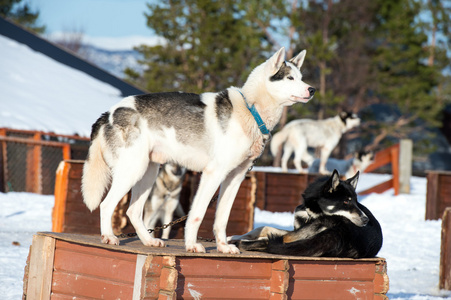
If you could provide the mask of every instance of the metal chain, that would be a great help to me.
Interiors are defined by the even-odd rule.
[[[176,224],[180,223],[184,221],[188,218],[188,214],[184,216],[179,218],[167,224],[163,224],[162,226],[158,226],[152,229],[151,229],[146,230],[150,233],[159,231],[167,228]],[[133,237],[137,236],[137,233],[121,233],[120,235],[116,235],[116,237],[120,238]],[[209,204],[209,206],[213,203],[218,199],[218,196],[214,196],[216,197],[213,197]],[[200,239],[207,240],[209,239],[200,238]]]

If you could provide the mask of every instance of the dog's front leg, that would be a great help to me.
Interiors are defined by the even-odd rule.
[[[185,227],[185,243],[186,251],[191,252],[205,253],[205,248],[199,243],[197,243],[197,237],[198,231],[207,209],[210,201],[215,193],[224,177],[221,172],[216,170],[212,171],[207,169],[203,172],[198,189],[189,212]]]
[[[214,226],[214,230],[218,252],[236,254],[240,253],[239,249],[235,245],[227,243],[226,229],[231,209],[237,193],[247,171],[252,164],[252,161],[246,161],[239,166],[228,175],[221,186],[219,200],[217,205]]]

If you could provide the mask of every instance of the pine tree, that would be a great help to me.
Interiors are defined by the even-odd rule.
[[[33,12],[27,3],[22,5],[22,0],[0,0],[0,15],[3,17],[8,18],[17,23],[23,26],[36,33],[41,33],[41,34],[45,32],[45,26],[41,26],[37,25],[37,21],[39,17],[39,12]]]
[[[414,131],[427,125],[438,126],[438,115],[443,107],[437,103],[433,91],[440,76],[438,68],[427,65],[428,52],[427,47],[427,37],[424,31],[424,24],[418,18],[420,11],[420,5],[417,1],[411,0],[381,1],[379,5],[377,18],[379,27],[373,64],[375,84],[373,91],[382,102],[397,107],[400,112],[400,116],[391,122],[387,122],[376,127],[379,132],[375,140],[379,141],[387,137],[403,138]]]
[[[240,9],[241,5],[240,1],[224,0],[220,1],[200,0],[178,0],[167,3],[148,4],[147,25],[159,36],[163,37],[165,41],[164,45],[150,46],[142,45],[136,49],[144,55],[142,62],[146,67],[146,71],[141,75],[129,69],[125,71],[129,79],[148,90],[152,92],[165,91],[185,91],[194,92],[217,91],[232,85],[241,86],[244,82],[252,68],[263,61],[265,52],[270,46],[265,35],[260,28],[243,17],[246,12]]]

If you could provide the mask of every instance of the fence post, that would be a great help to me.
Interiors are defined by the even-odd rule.
[[[27,163],[26,182],[26,191],[29,192],[40,194],[42,193],[41,174],[41,145],[37,144],[32,144],[27,146],[26,165]],[[41,141],[41,134],[38,132],[34,132],[33,140],[37,141]]]
[[[7,191],[6,182],[7,182],[6,178],[7,174],[7,154],[6,152],[7,150],[5,141],[1,141],[0,144],[0,167],[1,165],[0,172],[0,192],[4,192],[3,193]],[[0,137],[6,137],[6,129],[4,128],[0,128]]]
[[[403,139],[400,141],[399,162],[399,175],[400,193],[409,194],[410,192],[410,179],[412,172],[412,149],[413,147],[412,140],[408,139]]]

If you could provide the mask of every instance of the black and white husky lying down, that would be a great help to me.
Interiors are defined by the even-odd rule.
[[[363,205],[357,202],[357,196],[355,190],[358,180],[359,172],[353,177],[346,180],[340,180],[338,173],[335,169],[331,177],[322,177],[307,187],[303,195],[304,203],[295,208],[294,231],[287,231],[266,226],[255,229],[244,235],[230,237],[229,240],[238,244],[239,248],[243,250],[259,251],[285,255],[328,257],[361,258],[368,258],[375,257],[381,248],[383,239],[380,224],[368,209]]]

